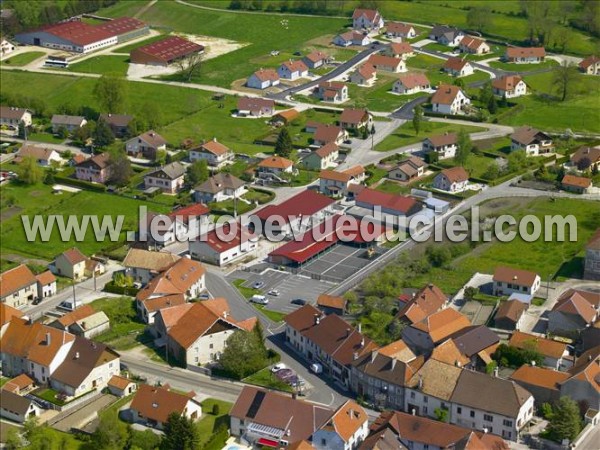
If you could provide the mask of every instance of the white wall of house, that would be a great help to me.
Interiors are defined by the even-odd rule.
[[[70,386],[51,378],[50,383],[53,389],[62,392],[71,397],[75,397],[86,393],[95,388],[99,392],[106,387],[111,377],[120,373],[120,357],[96,367],[95,367],[81,383],[79,386]]]
[[[446,409],[450,410],[452,404],[447,400],[443,400],[428,394],[424,393],[417,389],[406,388],[405,393],[405,407],[404,409],[407,413],[412,414],[414,408],[416,416],[422,416],[432,418],[436,418],[435,409]]]
[[[257,242],[247,240],[239,245],[222,252],[216,250],[205,241],[193,240],[189,244],[190,255],[195,259],[220,266],[231,262],[239,258],[247,256],[253,253],[257,248]]]
[[[85,277],[85,260],[73,265],[61,254],[56,258],[54,266],[55,268],[56,274],[70,278],[75,280],[79,280]]]
[[[494,293],[497,295],[509,295],[513,293],[519,293],[531,295],[533,296],[538,289],[540,288],[541,280],[539,276],[536,276],[534,283],[530,286],[523,286],[512,283],[509,283],[494,281],[493,284]]]
[[[182,176],[175,179],[169,179],[157,177],[149,176],[144,177],[144,183],[146,188],[155,187],[160,188],[163,192],[170,193],[176,193],[183,185],[184,181],[184,177]]]
[[[457,145],[453,144],[436,147],[432,146],[428,140],[425,140],[423,146],[423,150],[427,152],[431,151],[435,151],[438,155],[438,159],[444,159],[451,158],[455,157],[457,149]]]
[[[42,410],[32,402],[31,403],[28,409],[24,414],[20,414],[10,410],[3,408],[0,409],[0,415],[5,418],[12,421],[19,423],[25,422],[27,418],[35,416],[40,416]]]
[[[460,91],[455,98],[451,104],[447,104],[433,103],[432,106],[433,112],[436,112],[446,114],[457,114],[461,111],[462,107],[471,103],[469,99]]]
[[[57,284],[55,280],[54,282],[44,285],[37,283],[38,297],[40,298],[44,298],[49,297],[56,294],[57,292]]]
[[[226,340],[233,334],[235,330],[226,330],[219,332],[199,337],[191,346],[186,349],[186,364],[192,366],[196,366],[217,360],[226,347]]]
[[[207,151],[203,151],[199,149],[190,150],[189,154],[189,158],[192,163],[197,160],[206,159],[209,166],[214,167],[218,169],[222,168],[226,163],[234,158],[234,153],[230,152],[220,155],[216,155],[212,153]]]
[[[4,303],[10,306],[17,308],[20,306],[30,303],[34,300],[37,295],[37,283],[32,283],[31,285],[23,287],[22,289],[7,296],[1,298],[2,303]]]

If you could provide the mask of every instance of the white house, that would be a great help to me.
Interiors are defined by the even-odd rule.
[[[531,127],[525,126],[518,129],[510,136],[511,142],[511,151],[520,150],[524,150],[527,156],[537,156],[546,153],[550,153],[554,148],[552,139],[548,134]]]
[[[24,144],[19,150],[14,160],[14,161],[18,163],[22,162],[24,158],[33,158],[41,167],[49,167],[53,163],[56,165],[62,165],[64,161],[56,150],[48,148]]]
[[[286,173],[292,174],[294,169],[293,161],[279,156],[273,156],[261,160],[257,167],[258,174],[260,178],[269,177],[272,175],[279,176]]]
[[[544,61],[546,56],[544,47],[529,47],[525,48],[521,47],[507,47],[506,52],[504,56],[505,61],[513,63],[524,64],[532,64],[539,63]]]
[[[433,184],[434,188],[446,191],[453,193],[457,192],[461,192],[467,188],[469,175],[463,167],[458,166],[455,167],[444,169],[438,173],[434,179]]]
[[[378,10],[366,9],[355,9],[352,16],[353,22],[353,28],[356,30],[360,30],[364,29],[376,31],[384,26],[384,21]]]
[[[219,266],[226,265],[241,258],[246,258],[254,254],[258,246],[257,242],[258,240],[255,236],[242,227],[238,221],[237,225],[238,231],[234,234],[229,225],[224,225],[218,229],[216,228],[200,236],[196,239],[189,242],[189,251],[192,258],[205,262]]]
[[[378,54],[372,54],[366,62],[379,70],[386,71],[394,73],[406,71],[406,63],[403,59],[391,56],[382,55]]]
[[[194,199],[196,202],[205,203],[219,202],[233,198],[240,198],[246,191],[246,186],[245,182],[231,174],[227,173],[219,172],[200,185],[194,187]]]
[[[0,396],[0,416],[17,423],[23,423],[28,419],[40,416],[42,410],[32,399],[7,390],[2,390],[2,394]]]
[[[330,196],[343,196],[347,195],[351,185],[357,185],[362,183],[366,177],[364,169],[362,166],[357,166],[340,172],[332,170],[321,170],[320,175],[320,179],[319,190],[322,194]]]
[[[437,25],[432,28],[429,35],[429,38],[440,43],[440,44],[447,45],[453,47],[457,47],[465,35],[462,31],[455,28],[442,25]]]
[[[336,35],[333,40],[333,44],[343,47],[347,47],[352,45],[357,46],[366,46],[370,44],[371,40],[368,35],[364,34],[354,31],[349,31],[344,33]]]
[[[87,124],[87,120],[83,116],[79,116],[63,115],[54,114],[51,119],[52,131],[53,133],[57,133],[62,128],[66,129],[69,133],[73,132]]]
[[[125,142],[125,146],[127,154],[133,157],[153,160],[156,159],[158,151],[166,151],[166,147],[167,141],[160,135],[151,129],[150,131],[144,133],[130,139]]]
[[[339,147],[334,143],[329,143],[306,156],[302,161],[302,165],[309,170],[322,170],[332,166],[339,156]]]
[[[22,123],[26,126],[32,126],[32,114],[30,110],[23,108],[14,107],[8,106],[0,106],[0,125],[5,125],[10,126],[15,129]]]
[[[396,42],[391,44],[384,50],[384,54],[392,57],[405,59],[415,55],[414,49],[412,47],[408,42]]]
[[[57,284],[56,277],[48,270],[40,274],[36,275],[37,287],[37,292],[38,298],[43,299],[51,296],[56,294],[57,290]]]
[[[399,22],[386,22],[386,35],[391,37],[395,37],[405,39],[411,39],[416,37],[416,33],[415,29],[412,25]]]
[[[323,66],[329,61],[330,57],[323,52],[319,51],[313,51],[305,56],[302,60],[309,69],[315,69]]]
[[[162,191],[169,194],[175,194],[183,187],[186,168],[181,162],[175,161],[163,167],[144,176],[144,184],[146,188],[158,187]]]
[[[283,79],[294,80],[308,76],[308,68],[304,62],[300,60],[296,61],[289,60],[282,63],[277,70],[279,77]]]
[[[319,83],[316,94],[319,99],[323,101],[330,102],[338,103],[345,102],[348,98],[348,88],[346,84],[341,82],[333,81],[327,81]]]
[[[15,308],[29,304],[38,296],[37,281],[35,276],[26,265],[22,264],[4,272],[0,275],[0,299],[2,303]]]
[[[191,149],[189,152],[189,160],[192,162],[202,159],[206,159],[209,166],[215,169],[220,170],[224,165],[233,160],[235,156],[233,151],[225,145],[218,142],[216,138],[213,138],[213,140],[202,143],[199,147]]]
[[[395,81],[392,88],[392,92],[400,94],[411,94],[430,89],[431,87],[430,82],[424,73],[413,73],[401,76]]]
[[[11,53],[15,50],[15,46],[12,43],[5,39],[1,39],[3,40],[0,43],[0,57],[3,57]]]
[[[407,159],[401,162],[394,168],[388,172],[388,178],[395,180],[405,181],[409,181],[420,177],[424,175],[425,171],[426,164],[420,157],[412,156]]]
[[[366,411],[353,400],[349,400],[340,406],[327,423],[320,427],[312,436],[312,446],[318,450],[354,450],[365,440],[369,433],[368,417]]]
[[[541,279],[539,275],[530,271],[501,266],[496,268],[493,277],[493,289],[494,295],[500,296],[503,295],[509,295],[515,293],[519,293],[534,296],[541,284]]]
[[[527,85],[520,75],[505,75],[492,81],[492,87],[494,95],[497,95],[501,97],[514,98],[522,96],[527,94]]]
[[[464,92],[458,86],[450,85],[440,85],[431,99],[432,107],[433,112],[456,115],[460,113],[467,104],[468,106],[471,102]]]
[[[594,55],[586,58],[581,61],[578,66],[581,71],[586,74],[596,75],[600,74],[600,58]]]
[[[170,252],[162,252],[145,250],[131,247],[128,252],[122,263],[125,268],[125,274],[132,277],[134,281],[144,285],[148,284],[152,278],[168,268],[177,261],[180,257]]]
[[[438,159],[445,159],[452,158],[456,155],[458,135],[457,133],[446,133],[427,137],[423,142],[422,149],[426,152],[434,152],[438,154]]]
[[[450,57],[443,66],[443,70],[453,76],[458,77],[467,76],[473,74],[474,70],[473,66],[466,60],[461,58],[455,57]]]
[[[466,53],[478,55],[485,54],[490,52],[490,48],[488,44],[484,41],[470,36],[466,36],[459,42],[459,48],[461,52]]]
[[[246,85],[248,87],[258,89],[265,89],[269,87],[278,85],[280,83],[280,79],[279,75],[276,70],[272,69],[260,69],[252,74],[247,80]]]
[[[372,86],[377,79],[376,75],[377,75],[375,67],[367,63],[362,65],[350,75],[350,82],[351,82],[360,86]]]
[[[194,399],[196,393],[181,394],[177,392],[171,391],[169,385],[159,386],[150,386],[143,383],[136,392],[131,404],[130,409],[132,416],[134,422],[139,423],[162,430],[166,423],[170,414],[174,413],[179,414],[195,422],[201,418],[202,414],[202,408],[200,403]]]

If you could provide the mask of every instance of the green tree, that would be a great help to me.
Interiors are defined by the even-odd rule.
[[[292,145],[292,140],[289,131],[286,127],[282,127],[278,135],[275,147],[275,153],[283,157],[289,157],[292,151],[293,146]]]
[[[559,400],[553,409],[553,413],[550,419],[548,430],[550,435],[555,441],[560,442],[565,439],[568,439],[572,443],[581,431],[581,420],[577,403],[569,397],[563,396]]]
[[[28,132],[27,126],[26,126],[24,122],[20,121],[18,125],[18,137],[22,139],[26,139]]]
[[[122,149],[112,149],[110,153],[108,165],[109,165],[109,183],[119,186],[124,186],[128,184],[133,174],[133,170],[131,167],[131,163],[124,150]]]
[[[473,145],[470,136],[464,128],[459,131],[457,139],[457,149],[455,159],[456,162],[462,165],[465,165],[473,149]]]
[[[267,353],[262,342],[258,338],[256,333],[243,331],[235,331],[227,340],[227,344],[220,358],[220,363],[223,369],[234,377],[240,379],[258,371],[266,366],[268,362]]]
[[[204,159],[194,161],[191,165],[188,166],[186,173],[187,182],[192,186],[195,186],[206,181],[209,177],[209,173],[207,161]]]
[[[97,430],[91,435],[90,444],[91,448],[99,450],[121,450],[125,448],[129,440],[129,426],[119,420],[116,414],[108,414],[101,416]]]
[[[524,150],[517,150],[510,153],[507,158],[508,164],[508,172],[514,172],[518,171],[524,167],[527,163],[527,158],[526,154]]]
[[[165,165],[167,157],[167,151],[165,150],[158,150],[156,154],[156,156],[155,160],[156,164],[161,166]]]
[[[453,85],[457,86],[462,89],[466,88],[465,87],[465,83],[463,79],[461,78],[455,78],[453,81]]]
[[[21,178],[25,183],[29,185],[33,185],[38,183],[43,180],[44,173],[43,169],[39,166],[35,158],[31,157],[25,157],[20,164],[22,168],[22,173]]]
[[[564,102],[573,89],[573,85],[578,79],[577,69],[575,65],[567,61],[564,61],[554,69],[552,78],[554,87],[563,102]]]
[[[414,109],[412,121],[413,128],[415,132],[415,133],[418,137],[421,127],[421,123],[423,118],[423,109],[421,105],[417,105]]]
[[[430,245],[426,250],[426,255],[428,259],[432,266],[437,267],[442,267],[447,264],[451,260],[452,256],[448,247],[444,245]]]
[[[57,134],[60,138],[65,139],[69,137],[69,132],[67,128],[63,126],[62,126],[57,130]]]
[[[44,184],[48,185],[52,185],[55,184],[55,179],[53,170],[48,170],[45,175],[43,180]]]
[[[115,138],[113,133],[109,125],[105,121],[101,120],[97,122],[93,135],[94,145],[100,147],[105,147],[110,145],[114,142]]]
[[[487,81],[481,88],[479,94],[479,99],[482,104],[487,105],[489,104],[491,98],[494,96],[492,87],[491,82]]]
[[[98,103],[104,112],[111,113],[118,113],[124,111],[126,100],[126,84],[122,77],[112,74],[106,74],[99,78],[94,88],[94,94]]]
[[[479,289],[475,287],[471,286],[467,286],[464,290],[464,298],[469,301],[474,299],[477,295],[479,293]]]
[[[130,450],[132,450],[135,448],[142,450],[154,450],[160,448],[161,437],[150,430],[139,431],[135,430],[131,430],[130,442],[129,445]]]
[[[5,448],[8,450],[16,450],[24,447],[24,443],[18,428],[10,427],[6,435],[5,442]]]
[[[196,423],[192,420],[177,413],[171,413],[168,417],[164,430],[164,436],[161,442],[160,449],[163,450],[197,450],[201,448],[199,431]]]
[[[497,112],[498,106],[496,98],[493,94],[489,99],[487,104],[487,108],[490,113],[490,114],[494,114]]]
[[[96,123],[93,121],[88,121],[85,125],[77,129],[74,133],[74,139],[83,145],[90,138],[94,137],[96,127]]]
[[[212,409],[212,415],[217,416],[220,414],[220,407],[218,403],[214,403]]]
[[[467,26],[481,33],[491,27],[493,22],[493,17],[489,8],[485,7],[473,7],[468,10],[467,16]]]
[[[435,417],[436,415],[436,420],[440,421],[441,422],[448,422],[449,420],[449,414],[447,409],[441,408],[435,408],[434,411]]]

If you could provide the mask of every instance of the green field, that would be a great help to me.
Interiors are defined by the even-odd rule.
[[[69,65],[68,70],[75,73],[87,73],[110,74],[116,74],[124,77],[127,73],[129,61],[129,56],[123,55],[99,55],[80,62]]]
[[[396,129],[393,133],[388,136],[381,142],[375,146],[375,150],[384,152],[411,144],[418,143],[430,135],[439,134],[447,132],[455,132],[464,129],[469,132],[485,131],[482,127],[457,125],[438,122],[423,122],[418,137],[415,133],[411,122],[407,122]]]
[[[58,144],[62,143],[66,140],[47,132],[44,133],[40,132],[35,133],[31,133],[27,136],[29,140],[34,141],[48,143]]]
[[[468,172],[470,177],[474,177],[481,178],[486,172],[490,164],[494,162],[493,158],[488,157],[471,153],[468,157],[467,162],[463,166]],[[446,160],[440,161],[438,164],[444,167],[452,167],[458,165],[453,158]]]
[[[348,84],[350,100],[343,105],[346,106],[365,107],[372,111],[392,111],[397,109],[409,101],[417,97],[430,95],[428,93],[422,92],[410,95],[396,95],[391,92],[394,83],[398,77],[384,74],[380,72],[377,80],[374,86],[370,87],[362,87],[352,83]]]
[[[560,65],[556,61],[549,59],[543,62],[535,64],[522,64],[508,63],[500,61],[493,61],[489,63],[490,66],[495,68],[513,72],[524,72],[535,71],[551,67],[554,67]]]
[[[278,379],[275,374],[271,372],[270,367],[267,367],[242,380],[244,382],[250,384],[277,390],[287,392],[293,392],[292,387],[288,384]]]
[[[419,55],[412,57],[407,60],[407,66],[409,70],[416,69],[425,73],[431,83],[432,86],[436,86],[441,83],[452,84],[456,78],[449,75],[441,70],[447,60],[438,58],[429,55],[419,54]],[[475,70],[474,74],[459,78],[467,85],[473,82],[489,79],[489,74],[478,70]]]
[[[24,66],[28,64],[45,55],[45,52],[32,51],[34,52],[27,52],[12,56],[5,59],[0,63],[3,65],[7,65],[19,67]]]

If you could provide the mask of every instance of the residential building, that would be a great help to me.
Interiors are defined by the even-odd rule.
[[[234,320],[226,299],[222,298],[217,298],[194,303],[169,307],[158,311],[155,317],[154,326],[159,342],[163,342],[170,359],[176,361],[184,367],[198,366],[217,361],[225,349],[227,339],[234,333],[238,331],[252,331],[256,323],[256,317],[242,321]]]
[[[124,397],[133,394],[137,390],[137,386],[136,382],[128,378],[123,377],[118,375],[113,375],[109,380],[107,386],[110,393],[118,397]]]
[[[529,47],[525,48],[521,47],[507,47],[506,52],[504,56],[505,61],[513,63],[525,63],[530,64],[544,62],[546,54],[544,47]]]
[[[593,186],[592,183],[592,179],[584,177],[566,174],[561,181],[562,188],[566,191],[582,194],[588,193]]]
[[[181,162],[175,161],[160,168],[144,176],[144,185],[146,189],[155,187],[168,194],[176,194],[183,187],[186,168]]]
[[[469,174],[462,166],[455,167],[444,169],[436,175],[433,182],[433,186],[437,189],[447,191],[452,193],[464,191],[468,186]]]
[[[55,134],[59,132],[62,128],[66,129],[69,133],[73,133],[78,129],[86,125],[87,121],[83,116],[79,116],[63,115],[54,114],[51,119],[52,131]]]
[[[429,80],[424,73],[413,73],[399,77],[394,83],[392,88],[392,92],[400,94],[412,94],[426,90],[431,89],[431,85]]]
[[[360,66],[351,74],[349,79],[351,83],[356,84],[360,86],[364,86],[368,87],[373,85],[377,79],[377,75],[376,68],[369,63],[365,63]]]
[[[30,392],[34,390],[36,385],[35,381],[24,373],[6,381],[6,383],[1,387],[2,391],[8,391],[14,393],[18,395],[23,396]]]
[[[415,29],[412,25],[404,23],[398,22],[386,22],[386,35],[393,37],[407,39],[411,39],[416,37],[416,33]]]
[[[383,192],[368,188],[365,188],[355,196],[355,205],[373,212],[375,208],[380,208],[381,213],[399,217],[407,217],[416,213],[422,209],[422,205],[417,200],[412,197],[393,194]]]
[[[290,60],[284,62],[278,67],[277,72],[280,78],[289,80],[293,81],[300,78],[307,77],[308,75],[308,68],[306,64],[301,60],[295,61]]]
[[[432,352],[434,347],[452,335],[465,328],[471,325],[468,318],[452,308],[447,308],[430,315],[422,320],[407,327],[402,330],[402,338],[415,354],[423,354],[428,355]]]
[[[470,75],[474,73],[474,69],[472,65],[465,59],[457,57],[449,57],[446,61],[442,68],[444,71],[452,76],[459,77],[466,76]]]
[[[320,178],[319,191],[325,195],[332,196],[344,196],[348,195],[351,186],[361,184],[365,178],[364,168],[361,166],[357,166],[340,172],[332,170],[321,170],[319,178]]]
[[[589,280],[600,280],[600,227],[588,242],[585,248],[584,279]]]
[[[57,284],[56,277],[48,270],[40,274],[36,275],[37,287],[37,295],[39,299],[43,299],[55,295],[57,292]]]
[[[149,283],[151,279],[168,268],[181,257],[170,252],[151,251],[131,247],[124,259],[122,264],[125,268],[125,274],[132,277],[135,282],[145,285]]]
[[[308,361],[314,361],[322,364],[324,372],[327,376],[345,386],[349,386],[351,362],[375,349],[377,345],[358,330],[354,329],[350,324],[337,315],[331,315],[323,317],[321,312],[313,306],[308,304],[287,315],[284,319],[285,323],[285,341],[290,347]]]
[[[196,393],[181,394],[171,390],[169,385],[159,386],[151,386],[144,384],[139,386],[130,405],[130,409],[134,422],[139,423],[161,430],[163,430],[170,414],[176,413],[193,421],[199,420],[202,415],[202,408],[200,403],[194,399]]]
[[[396,57],[377,54],[372,54],[367,61],[367,63],[373,66],[377,70],[385,71],[395,73],[402,72],[406,71],[406,64],[404,60]]]
[[[385,55],[397,58],[405,59],[415,55],[414,50],[411,45],[407,42],[400,42],[396,43],[391,43],[384,51]]]
[[[357,109],[345,108],[342,113],[339,121],[342,128],[350,130],[357,130],[366,126],[370,128],[373,122],[372,115],[365,109]]]
[[[129,132],[129,125],[133,119],[133,116],[127,115],[116,114],[108,113],[109,114],[104,113],[100,115],[98,121],[102,121],[108,124],[112,131],[114,136],[118,138],[123,138],[127,136]]]
[[[500,337],[486,326],[482,325],[473,325],[464,328],[454,333],[450,337],[458,350],[463,355],[467,357],[469,362],[462,366],[485,372],[487,365],[493,361],[491,357],[500,343]]]
[[[198,160],[205,159],[210,167],[219,170],[225,165],[230,162],[232,162],[235,156],[234,152],[228,147],[218,142],[216,138],[213,138],[213,140],[204,142],[198,147],[194,148],[189,151],[189,158],[191,162]]]
[[[107,152],[98,154],[79,163],[75,167],[76,172],[75,173],[76,178],[80,180],[99,183],[105,183],[109,180],[111,173],[110,160],[110,156]]]
[[[186,296],[180,293],[181,294],[165,294],[144,300],[137,299],[136,304],[138,315],[144,322],[151,326],[149,331],[155,332],[154,324],[155,318],[159,311],[181,305],[187,305],[191,308],[192,303],[187,303]]]
[[[255,117],[272,116],[275,112],[275,102],[270,99],[242,97],[238,99],[237,106],[237,114],[241,117]]]
[[[272,69],[260,69],[252,74],[247,80],[246,85],[247,87],[257,89],[265,89],[270,87],[279,85],[280,81],[280,77],[276,70]]]
[[[432,111],[437,113],[457,115],[461,113],[465,107],[471,103],[470,99],[466,95],[458,86],[450,85],[440,85],[432,97],[431,101],[432,105]]]
[[[541,279],[539,275],[530,271],[500,266],[495,269],[493,277],[493,291],[495,296],[509,295],[513,293],[524,293],[533,296],[541,286]]]
[[[458,133],[449,133],[447,132],[440,135],[436,135],[425,138],[422,147],[424,152],[436,152],[439,160],[444,159],[454,158],[456,155],[458,139]]]
[[[243,258],[247,258],[253,255],[258,247],[257,237],[244,228],[240,223],[237,223],[237,229],[236,233],[232,238],[229,224],[225,224],[219,229],[216,228],[201,236],[198,239],[189,241],[189,250],[192,258],[215,265],[222,266],[229,264]]]
[[[19,310],[11,306],[6,303],[2,302],[0,305],[0,339],[4,334],[4,333],[8,327],[13,318],[19,318],[23,317],[23,313]]]
[[[110,321],[106,314],[102,311],[96,312],[89,304],[85,304],[55,320],[48,325],[61,330],[67,331],[77,336],[81,336],[89,339],[106,331],[110,328]]]
[[[429,284],[415,293],[407,302],[401,305],[396,316],[399,320],[408,325],[417,323],[431,315],[445,308],[448,302],[448,296],[441,291],[438,287],[433,284]]]
[[[166,151],[166,147],[167,141],[160,135],[151,129],[150,131],[144,133],[130,139],[125,142],[125,146],[128,156],[152,160],[155,160],[159,151]]]
[[[600,410],[600,387],[598,381],[600,374],[600,345],[585,352],[576,360],[574,365],[566,371],[570,374],[570,378],[562,382],[560,389],[561,395],[567,396],[577,402],[585,402],[589,408]]]
[[[313,434],[312,439],[313,447],[319,450],[354,450],[362,443],[369,433],[369,426],[367,412],[353,400],[347,400],[344,404],[339,407],[330,419]]]
[[[426,164],[421,158],[414,156],[410,156],[409,158],[401,162],[395,167],[388,172],[388,179],[397,180],[405,182],[414,180],[423,176],[425,172]]]
[[[20,124],[22,124],[27,127],[32,125],[32,115],[30,110],[23,108],[14,107],[8,106],[0,106],[0,125],[8,126],[17,129]]]
[[[309,170],[323,170],[334,165],[339,156],[339,147],[334,143],[328,143],[303,158],[302,165]]]
[[[290,109],[279,112],[273,116],[271,120],[271,124],[278,126],[283,126],[291,124],[295,120],[300,117],[300,113],[295,109]]]
[[[6,390],[2,390],[0,397],[0,416],[11,421],[23,424],[28,419],[39,417],[42,411],[42,409],[31,398],[19,395],[15,393]]]
[[[284,174],[291,174],[294,170],[293,161],[279,156],[273,156],[261,160],[257,167],[258,175],[262,178],[266,178],[270,177],[274,175],[278,177]]]
[[[600,308],[600,297],[597,293],[588,291],[569,289],[560,296],[549,313],[548,316],[548,331],[556,335],[571,337],[576,337],[580,332],[593,325],[598,318],[598,311]]]
[[[50,386],[57,391],[65,394],[69,397],[77,397],[92,391],[100,392],[107,387],[109,380],[120,373],[120,355],[102,343],[91,341],[81,336],[77,336],[64,360],[51,375]]]
[[[230,434],[259,447],[265,445],[272,447],[286,447],[298,442],[307,440],[331,418],[333,411],[326,407],[299,399],[294,398],[290,395],[274,391],[269,391],[246,385],[242,390],[230,412]]]
[[[149,250],[151,249],[156,250],[174,242],[194,238],[202,231],[204,226],[208,226],[210,209],[205,205],[200,203],[196,203],[188,206],[177,209],[167,215],[148,212],[145,218],[141,218],[138,234],[138,241],[139,247],[145,246]]]
[[[592,147],[583,146],[579,148],[576,152],[571,155],[570,159],[570,163],[572,167],[578,168],[580,167],[592,170],[595,167],[600,169],[600,146]],[[589,166],[587,165],[589,160]]]
[[[560,388],[562,383],[566,380],[570,378],[570,374],[552,369],[528,365],[527,364],[518,368],[509,378],[514,381],[528,391],[534,396],[536,406],[540,407],[544,403],[555,404],[560,398]]]
[[[354,10],[352,18],[353,22],[353,28],[356,30],[361,30],[363,29],[376,31],[384,26],[384,21],[378,10],[368,9],[362,9],[358,8]]]
[[[523,324],[524,316],[525,311],[528,309],[528,305],[516,299],[512,299],[501,303],[494,317],[494,327],[511,331],[520,329]]]
[[[0,301],[10,307],[16,308],[24,306],[31,303],[38,297],[37,280],[35,276],[26,265],[22,264],[12,269],[10,269],[0,274]]]
[[[370,44],[371,40],[368,35],[354,31],[349,31],[344,33],[336,35],[333,40],[334,44],[339,46],[346,47],[354,45],[355,46],[366,46]]]
[[[315,50],[303,57],[302,62],[310,69],[315,69],[320,67],[328,63],[330,59],[328,55],[320,51]]]
[[[57,275],[63,276],[77,281],[83,279],[86,275],[86,263],[88,259],[80,250],[75,247],[66,251],[57,256],[54,262],[54,270]]]
[[[510,98],[516,98],[527,94],[527,85],[520,75],[504,75],[491,81],[492,85],[493,93],[501,97]]]
[[[192,58],[196,55],[204,53],[205,47],[178,36],[171,35],[158,40],[149,44],[138,47],[130,51],[130,62],[134,64],[140,64],[165,67],[177,62],[185,58]]]
[[[514,331],[507,344],[522,350],[534,350],[540,353],[544,358],[543,366],[556,370],[564,369],[572,366],[567,360],[563,359],[569,355],[566,344],[562,342],[552,340],[519,331]]]
[[[578,66],[581,71],[586,74],[596,75],[600,74],[600,58],[594,55],[586,58],[581,61]]]
[[[339,296],[334,296],[326,294],[320,294],[317,299],[317,306],[325,315],[332,314],[345,315],[347,302],[343,297]]]
[[[53,163],[57,165],[62,165],[63,160],[57,151],[49,148],[33,146],[24,144],[19,150],[13,161],[16,163],[21,163],[26,158],[33,158],[41,167],[49,167]]]
[[[347,85],[341,82],[333,81],[326,81],[319,83],[316,93],[317,96],[320,100],[328,102],[340,103],[348,100],[348,89]]]
[[[582,345],[583,350],[586,351],[590,349],[595,347],[600,346],[600,320],[598,320],[591,326],[586,328],[580,333]]]
[[[437,25],[432,28],[429,35],[429,38],[441,44],[446,45],[453,47],[457,47],[465,35],[462,31],[455,28],[443,25]]]
[[[488,44],[484,41],[480,39],[469,36],[464,36],[462,40],[460,41],[459,46],[460,51],[464,53],[479,55],[485,54],[490,52],[490,48]]]
[[[518,129],[510,136],[511,140],[511,151],[524,150],[527,156],[537,156],[541,154],[549,153],[554,150],[553,141],[551,137],[545,133],[529,126],[525,126]]]
[[[319,146],[323,146],[329,143],[334,143],[338,145],[342,144],[343,142],[347,140],[349,136],[348,132],[341,127],[340,126],[319,124],[316,129],[314,134],[313,143]]]
[[[200,185],[194,187],[194,199],[196,202],[208,204],[208,203],[219,202],[233,198],[240,198],[246,191],[245,182],[234,176],[228,173],[219,172]]]
[[[449,365],[459,367],[473,368],[471,360],[458,346],[452,337],[450,337],[435,347],[429,357],[430,360],[434,360]],[[473,327],[468,327],[464,329],[469,331]]]

